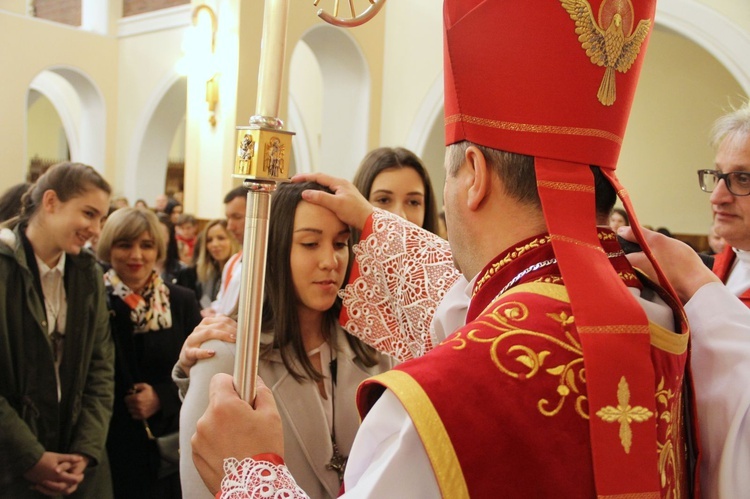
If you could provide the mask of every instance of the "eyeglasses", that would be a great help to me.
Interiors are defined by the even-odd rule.
[[[750,195],[750,172],[739,171],[727,173],[722,173],[716,170],[698,170],[699,183],[702,190],[709,193],[714,191],[720,180],[724,180],[726,187],[733,196],[745,196]]]

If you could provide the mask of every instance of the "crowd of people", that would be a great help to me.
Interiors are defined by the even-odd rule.
[[[208,497],[192,461],[189,440],[208,403],[208,384],[214,372],[231,372],[242,259],[246,190],[240,186],[225,196],[226,219],[208,220],[198,234],[199,221],[191,214],[179,213],[181,205],[162,195],[151,208],[141,199],[132,208],[124,197],[110,198],[111,187],[92,167],[76,163],[61,163],[50,168],[36,183],[15,185],[1,197],[4,250],[20,260],[4,274],[12,281],[19,271],[34,292],[18,308],[8,309],[4,332],[13,349],[3,353],[13,374],[4,380],[3,400],[7,402],[0,461],[8,465],[0,496],[69,495],[85,497]],[[279,400],[292,404],[287,420],[302,427],[297,444],[289,427],[290,462],[314,497],[336,497],[344,467],[359,420],[353,402],[359,382],[393,367],[397,361],[362,342],[339,326],[340,299],[337,294],[348,278],[351,248],[359,237],[329,210],[303,201],[302,192],[325,187],[311,183],[282,185],[274,195],[270,247],[267,276],[262,373],[269,383],[277,381]],[[357,170],[363,191],[373,204],[436,232],[437,206],[427,169],[417,155],[403,148],[379,148],[369,153]],[[37,385],[45,379],[27,375],[30,365],[46,365],[45,350],[52,349],[53,400]],[[158,441],[180,432],[180,467],[166,465]],[[66,407],[74,408],[73,419],[91,420],[93,427],[68,428],[55,418],[43,425],[40,421]],[[37,320],[25,326],[36,343],[24,347],[13,334],[26,311],[34,311]],[[79,310],[78,290],[72,288],[79,266],[88,270],[88,283],[80,289],[93,304]],[[84,341],[79,352],[63,340],[74,322],[83,321],[87,329],[74,331]],[[230,332],[225,343],[215,340],[202,346],[202,330],[214,335],[219,326]],[[180,356],[180,350],[190,352],[191,340],[202,354]],[[75,367],[77,386],[72,392],[67,378]],[[83,398],[89,390],[98,397],[95,404]],[[41,315],[35,308],[38,302],[45,306]],[[19,433],[12,441],[5,436],[10,432]],[[203,355],[211,359],[195,364]],[[46,197],[51,208],[43,211]],[[41,325],[42,335],[32,330]],[[7,286],[2,294],[12,296]],[[307,449],[319,448],[312,456]]]
[[[30,347],[13,340],[7,364],[17,366],[20,359],[50,363],[51,395],[38,394],[43,368],[32,376],[20,369],[6,379],[4,434],[15,433],[2,455],[8,475],[7,498],[33,493],[90,497],[210,497],[194,463],[190,440],[209,404],[209,386],[214,374],[233,372],[238,286],[220,310],[212,308],[239,273],[225,267],[234,257],[241,265],[245,189],[235,189],[225,197],[227,219],[209,221],[197,235],[198,220],[182,213],[175,224],[155,209],[108,205],[110,185],[90,167],[69,162],[54,166],[35,183],[9,189],[5,196],[22,208],[8,214],[1,236],[15,263],[4,270],[9,284],[17,273],[44,306],[41,315],[32,300],[8,311],[4,327],[9,341],[25,309],[36,315],[36,322],[20,328],[40,327],[48,340]],[[467,280],[454,266],[452,253],[435,233],[438,207],[426,168],[416,155],[402,148],[371,150],[359,167],[352,183],[318,174],[301,178],[308,182],[281,185],[273,199],[267,269],[261,375],[281,413],[285,461],[307,496],[337,497],[360,421],[353,404],[358,386],[367,379],[430,351],[466,320],[475,279]],[[394,334],[388,318],[347,290],[342,295],[349,311],[362,304],[365,315],[380,318],[375,337],[364,337],[358,320],[341,313],[342,302],[337,293],[348,282],[350,267],[381,260],[378,229],[389,239],[397,229],[405,238],[432,239],[443,265],[443,283],[429,290],[427,280],[417,287],[435,310],[418,317],[406,305],[398,318],[403,350],[382,344]],[[707,175],[725,175],[717,171],[701,174],[701,188],[712,193],[712,204],[719,215],[712,229],[732,243],[725,252],[741,256],[742,227],[727,226],[725,213],[741,213],[741,175],[710,180]],[[166,471],[155,438],[180,432],[180,464]],[[617,224],[628,219],[613,208],[615,192],[610,192],[598,217],[601,232],[609,221],[613,231],[634,240],[633,233]],[[428,476],[429,461],[410,454],[410,463],[395,461],[378,466],[401,466]],[[92,421],[90,427],[45,418],[69,406],[75,420]],[[88,273],[84,307],[74,286],[79,272]],[[362,467],[358,479],[370,484],[370,492],[388,494],[388,488],[374,487],[364,474],[385,472]],[[391,396],[377,406],[408,419]],[[377,279],[358,271],[358,287],[377,288]],[[723,133],[736,142],[750,138],[738,126]],[[706,393],[698,393],[698,409],[703,398],[725,397],[707,385]],[[359,262],[350,262],[351,246],[363,241]],[[440,494],[441,484],[420,482],[420,488]],[[708,443],[706,450],[723,449],[723,432],[718,432],[720,441]],[[180,259],[179,244],[192,250],[191,259]],[[418,262],[406,268],[411,276],[421,275]],[[748,285],[730,288],[738,297],[747,292]],[[696,341],[708,357],[715,348]],[[84,369],[69,380],[72,364]],[[434,274],[437,261],[432,253],[429,270]],[[72,341],[73,330],[82,340],[81,346]],[[695,291],[680,296],[687,303]],[[742,415],[726,413],[730,422]],[[381,269],[375,275],[394,274]],[[364,220],[352,214],[367,213]]]
[[[34,182],[11,187],[0,200],[0,498],[53,497],[115,498],[306,497],[738,497],[750,490],[749,395],[742,380],[750,369],[750,149],[750,103],[719,118],[712,129],[715,167],[698,171],[699,187],[709,194],[714,221],[708,236],[713,255],[702,257],[667,231],[642,229],[614,170],[650,26],[642,20],[627,40],[629,61],[602,65],[588,57],[610,38],[600,40],[586,4],[568,0],[520,9],[506,3],[445,0],[446,180],[440,207],[424,162],[409,149],[381,147],[368,152],[350,181],[319,173],[298,175],[275,189],[270,215],[257,398],[252,405],[239,399],[232,382],[242,268],[247,190],[238,186],[224,196],[225,219],[200,221],[171,196],[159,196],[152,207],[112,195],[112,187],[92,166],[69,162],[52,166]],[[655,8],[651,0],[630,6],[629,19],[652,19]],[[567,74],[555,92],[537,74]],[[521,27],[545,28],[532,40]],[[513,55],[523,43],[524,59]]]

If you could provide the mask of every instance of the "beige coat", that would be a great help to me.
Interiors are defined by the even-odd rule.
[[[270,358],[261,360],[258,373],[274,394],[281,417],[284,431],[285,461],[300,487],[304,489],[311,498],[336,498],[340,487],[336,472],[325,468],[333,454],[329,430],[317,384],[309,381],[298,383],[287,371],[278,352],[274,351]],[[181,478],[184,499],[212,497],[201,481],[191,460],[190,439],[195,430],[195,423],[205,410],[208,402],[208,385],[212,376],[219,372],[232,373],[235,354],[235,345],[214,340],[204,344],[204,348],[215,349],[216,355],[210,359],[202,360],[190,370],[190,388],[186,394],[182,409],[180,425],[181,455]],[[379,363],[367,369],[357,360],[347,341],[341,328],[337,328],[336,335],[338,373],[334,399],[335,429],[337,443],[342,454],[348,457],[359,423],[359,417],[355,403],[356,391],[360,382],[373,375],[389,370],[395,364],[392,359],[384,355],[379,355]],[[270,341],[272,335],[264,335],[263,342]],[[179,374],[175,372],[175,380],[182,385]]]

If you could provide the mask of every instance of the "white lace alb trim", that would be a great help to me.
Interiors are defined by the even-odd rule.
[[[245,458],[241,462],[234,458],[226,458],[223,463],[224,475],[221,484],[221,499],[259,499],[263,498],[284,499],[303,499],[308,497],[305,493],[296,483],[288,469],[285,465],[275,465],[267,461],[257,461],[251,458]]]
[[[355,247],[356,262],[359,269],[359,277],[349,284],[341,293],[349,318],[343,328],[378,350],[402,361],[421,356],[433,347],[429,326],[436,309],[446,292],[461,275],[452,262],[452,256],[448,242],[438,236],[423,230],[395,215],[376,209],[372,221],[372,233]]]

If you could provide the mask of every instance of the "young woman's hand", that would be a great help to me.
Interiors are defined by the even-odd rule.
[[[67,495],[75,491],[84,477],[83,473],[88,463],[88,458],[77,454],[63,454],[46,451],[33,467],[24,473],[24,478],[33,484],[33,488],[42,494],[49,496]]]
[[[201,348],[201,345],[208,340],[215,339],[232,343],[236,342],[237,323],[229,317],[222,315],[216,315],[209,317],[205,317],[187,338],[182,346],[178,361],[178,365],[187,376],[191,368],[201,359],[209,358],[215,355],[215,351]]]

